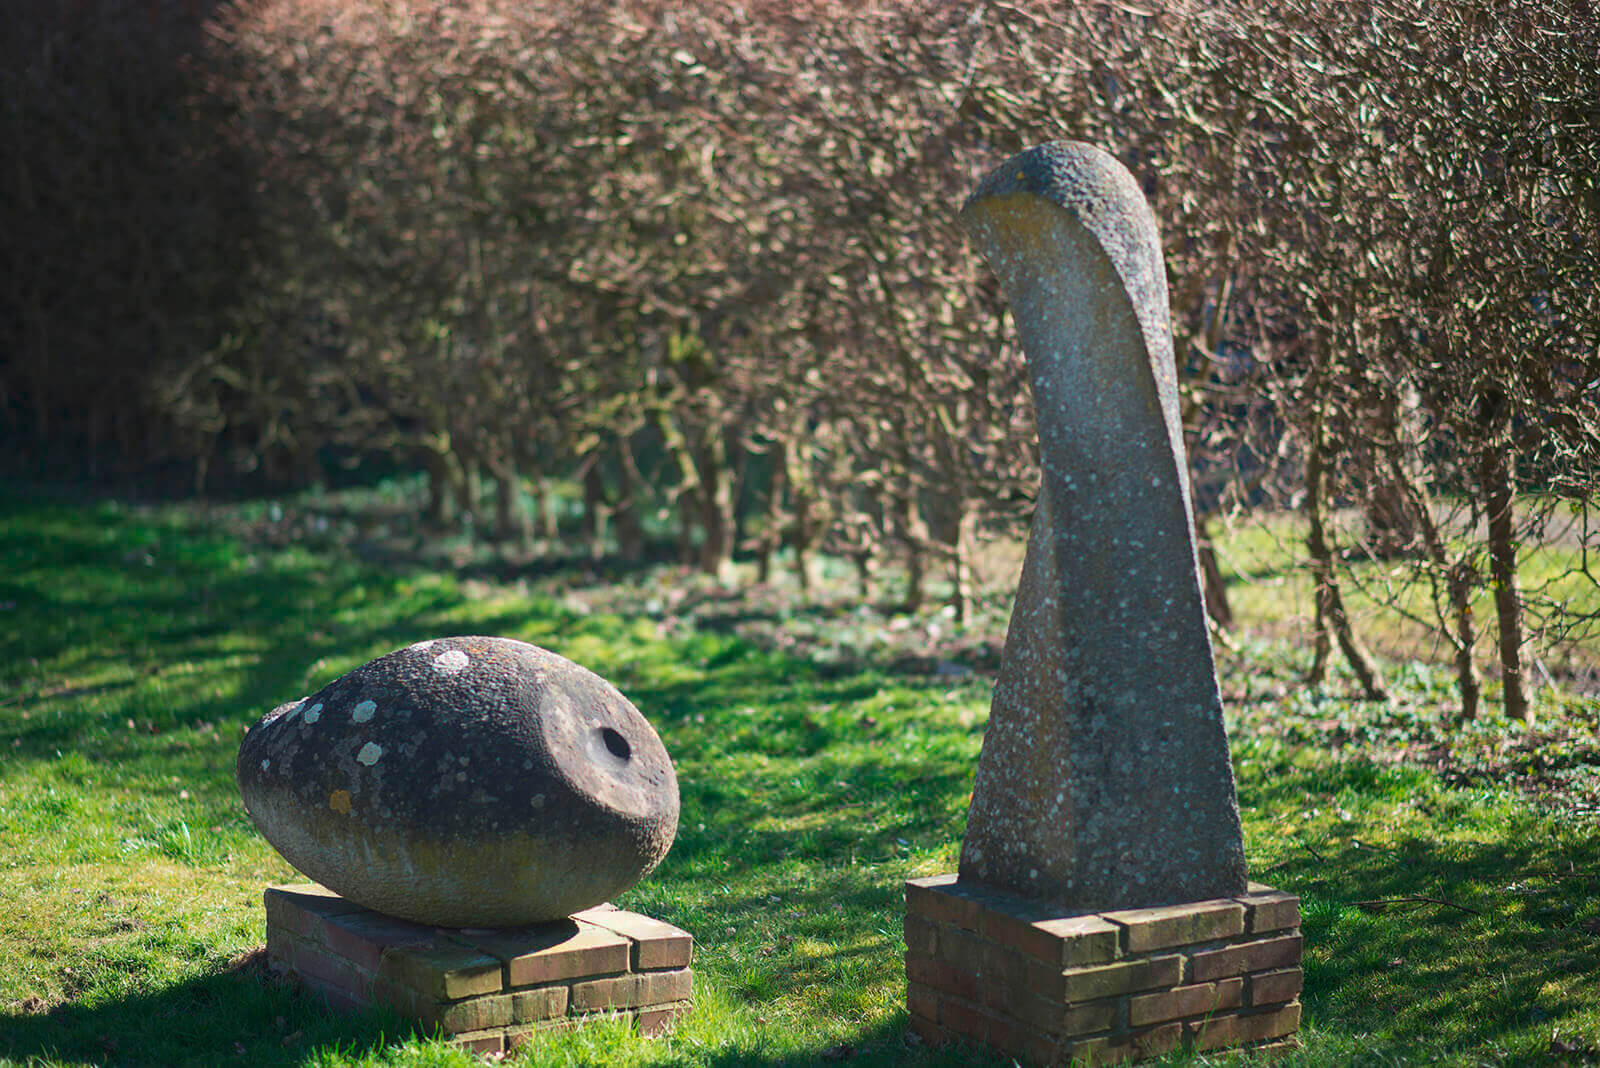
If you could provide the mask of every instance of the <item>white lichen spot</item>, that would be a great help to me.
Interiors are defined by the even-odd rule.
[[[304,717],[304,722],[308,724],[315,724],[319,719],[324,705],[320,702],[314,704],[306,710]]]
[[[357,723],[364,723],[369,721],[374,717],[376,710],[376,703],[370,700],[364,700],[355,706],[352,712],[352,720]]]
[[[383,753],[382,747],[369,741],[361,749],[356,756],[357,762],[369,767],[375,764],[381,757]]]
[[[450,650],[435,658],[434,666],[437,671],[447,676],[457,674],[468,666],[470,661],[468,655],[460,650]]]
[[[261,768],[263,772],[267,771],[270,767],[271,759],[263,759],[261,762]]]
[[[415,643],[409,647],[410,650],[419,651],[423,651],[431,647],[436,643],[436,639],[429,639]]]
[[[533,796],[531,800],[532,807],[537,809],[543,807],[545,803],[545,796],[541,793]]]

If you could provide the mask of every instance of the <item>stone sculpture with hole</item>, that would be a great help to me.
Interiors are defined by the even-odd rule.
[[[674,926],[606,904],[651,871],[668,852],[676,830],[680,799],[671,760],[651,725],[615,687],[589,670],[529,643],[488,636],[423,641],[366,664],[302,700],[279,706],[252,727],[240,748],[235,772],[247,810],[264,837],[311,883],[266,890],[268,953],[273,964],[347,1009],[380,1001],[439,1028],[474,1050],[499,1053],[533,1032],[609,1012],[626,1012],[647,1034],[659,1031],[688,1009],[691,999],[691,938]]]

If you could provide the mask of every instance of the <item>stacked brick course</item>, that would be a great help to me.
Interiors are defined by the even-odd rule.
[[[660,1033],[690,1008],[692,995],[692,938],[680,929],[649,917],[604,905],[578,913],[568,920],[511,930],[456,930],[422,926],[369,911],[313,883],[266,889],[268,954],[274,968],[290,973],[341,1010],[356,1011],[381,1003],[452,1036],[457,1043],[479,1052],[499,1052],[513,1048],[536,1030],[573,1026],[587,1017],[615,1013],[631,1017],[646,1036]]]
[[[1172,906],[1067,916],[1039,904],[968,883],[950,875],[908,881],[906,920],[908,999],[912,1028],[930,1043],[963,1037],[1039,1064],[1103,1063],[1154,1056],[1186,1043],[1200,1050],[1280,1043],[1299,1028],[1302,973],[1298,898],[1252,882],[1246,895]]]

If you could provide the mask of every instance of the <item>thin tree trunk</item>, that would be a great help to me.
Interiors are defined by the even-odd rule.
[[[598,455],[590,456],[582,477],[582,484],[584,497],[583,530],[590,558],[597,561],[604,556],[607,525],[610,508]]]
[[[764,519],[757,550],[757,582],[764,584],[770,581],[773,558],[781,544],[783,529],[783,499],[787,482],[788,444],[782,440],[776,440],[770,447],[767,454],[769,459],[769,478],[765,496]]]
[[[431,448],[425,454],[425,466],[428,477],[428,499],[425,511],[425,520],[432,526],[442,529],[450,526],[453,498],[453,482],[448,454]]]
[[[976,535],[977,512],[970,499],[964,497],[954,505],[959,510],[954,522],[953,539],[951,546],[951,579],[952,589],[950,603],[955,610],[955,621],[964,622],[968,619],[972,591],[971,559]]]
[[[1218,628],[1231,629],[1235,623],[1224,579],[1217,560],[1213,542],[1208,529],[1207,518],[1196,509],[1194,522],[1198,559],[1201,573],[1204,601],[1207,612],[1213,622]]]
[[[1328,488],[1325,423],[1320,405],[1313,417],[1314,427],[1307,453],[1306,476],[1308,528],[1307,541],[1315,581],[1316,623],[1316,658],[1307,680],[1310,685],[1320,684],[1326,676],[1330,632],[1360,683],[1367,700],[1386,700],[1388,696],[1376,671],[1352,627],[1344,603],[1326,527]]]
[[[698,500],[703,537],[698,554],[698,564],[701,571],[722,581],[730,579],[733,572],[733,514],[734,508],[731,473],[727,460],[724,436],[721,426],[712,425],[705,428],[705,436],[695,456],[700,482]]]
[[[920,610],[925,598],[926,558],[926,533],[914,491],[909,489],[895,494],[893,503],[896,533],[906,554],[907,589],[904,608],[908,613]]]
[[[1459,720],[1476,720],[1481,696],[1481,683],[1475,659],[1476,626],[1470,602],[1475,582],[1475,573],[1466,560],[1451,561],[1445,539],[1433,515],[1427,493],[1418,482],[1415,471],[1406,456],[1413,441],[1397,435],[1387,442],[1385,450],[1391,482],[1406,513],[1404,520],[1405,527],[1420,534],[1424,549],[1434,568],[1434,574],[1443,576],[1448,615],[1443,631],[1452,648],[1457,687],[1460,700]]]
[[[530,545],[532,532],[529,518],[520,498],[520,478],[514,466],[508,461],[502,461],[491,465],[495,489],[495,534],[498,539],[512,542],[520,549],[525,549]]]
[[[627,563],[637,563],[644,558],[644,536],[638,494],[639,479],[627,436],[619,435],[616,443],[618,466],[618,488],[613,513],[615,531],[620,558]]]
[[[1498,623],[1498,650],[1501,667],[1505,715],[1531,725],[1535,714],[1526,689],[1526,675],[1523,657],[1525,643],[1522,599],[1518,586],[1513,506],[1514,498],[1509,457],[1499,442],[1490,442],[1479,459],[1487,514],[1490,576]]]

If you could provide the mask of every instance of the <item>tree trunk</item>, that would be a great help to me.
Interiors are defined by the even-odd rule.
[[[904,608],[907,612],[919,611],[925,599],[926,557],[926,531],[913,490],[895,493],[893,504],[896,535],[906,555],[907,587]]]
[[[1480,455],[1480,470],[1487,514],[1490,576],[1498,624],[1498,650],[1501,667],[1505,715],[1531,725],[1535,714],[1526,689],[1526,675],[1523,656],[1525,642],[1522,598],[1518,587],[1514,516],[1514,497],[1510,459],[1500,440],[1491,440]]]
[[[636,563],[644,559],[645,541],[638,498],[639,482],[630,444],[626,436],[619,436],[616,443],[619,477],[618,488],[614,509],[614,526],[620,558],[627,563]]]
[[[1338,644],[1369,700],[1386,700],[1388,696],[1366,651],[1355,634],[1344,605],[1332,550],[1326,533],[1326,513],[1328,506],[1328,484],[1325,423],[1320,409],[1313,415],[1314,427],[1306,461],[1306,482],[1308,525],[1307,541],[1315,583],[1316,657],[1307,681],[1311,685],[1319,685],[1325,679],[1331,635]]]
[[[425,522],[438,529],[443,529],[452,525],[454,481],[452,475],[449,454],[429,447],[425,455],[425,465],[428,477],[428,499],[425,511]]]
[[[1457,687],[1460,699],[1459,720],[1472,720],[1477,717],[1481,694],[1481,683],[1475,660],[1476,626],[1470,602],[1477,575],[1465,559],[1451,560],[1445,538],[1434,518],[1428,494],[1419,482],[1417,470],[1409,455],[1414,438],[1401,437],[1397,432],[1384,445],[1390,483],[1398,493],[1398,504],[1406,511],[1405,528],[1418,534],[1433,570],[1435,584],[1442,575],[1446,606],[1443,633],[1452,646]]]
[[[782,542],[784,520],[783,513],[783,499],[787,482],[788,446],[786,442],[779,440],[773,442],[768,451],[769,463],[769,481],[766,489],[763,525],[757,546],[757,582],[764,584],[771,580],[772,561]]]
[[[610,508],[598,455],[592,455],[582,475],[583,495],[583,532],[591,561],[604,557],[607,522]]]
[[[733,557],[734,505],[731,472],[728,465],[723,431],[720,426],[712,425],[705,428],[705,435],[695,457],[700,482],[698,498],[703,536],[698,555],[698,564],[701,571],[723,582],[731,580],[733,573]]]
[[[514,466],[508,460],[491,465],[495,489],[495,534],[498,539],[514,543],[520,549],[526,549],[530,546],[532,532],[529,518],[520,498],[520,478]]]
[[[1481,685],[1473,650],[1476,640],[1476,627],[1470,603],[1473,580],[1472,570],[1462,561],[1449,568],[1447,576],[1448,597],[1456,631],[1452,640],[1458,690],[1461,702],[1460,715],[1461,720],[1473,720],[1477,718],[1481,694]]]
[[[1213,541],[1209,533],[1207,518],[1196,509],[1194,522],[1198,559],[1200,568],[1204,601],[1208,615],[1217,627],[1225,630],[1233,628],[1234,622],[1225,582],[1216,557]]]
[[[976,538],[977,511],[970,500],[964,497],[954,504],[958,514],[954,517],[952,541],[950,545],[952,590],[949,603],[954,608],[956,621],[964,622],[968,619],[972,592],[971,559]]]

